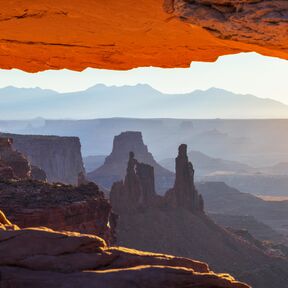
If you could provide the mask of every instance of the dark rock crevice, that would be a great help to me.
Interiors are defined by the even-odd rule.
[[[201,27],[207,30],[217,37],[223,39],[227,39],[252,44],[256,44],[265,47],[278,47],[287,52],[288,48],[287,38],[288,28],[288,1],[254,0],[179,0],[167,1],[165,6],[172,7],[165,12],[172,13],[181,20]]]

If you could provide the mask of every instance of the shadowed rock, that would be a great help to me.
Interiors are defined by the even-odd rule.
[[[21,153],[17,151],[12,148],[13,140],[10,138],[0,138],[0,158],[7,166],[11,167],[15,176],[16,177],[22,179],[27,179],[31,177],[31,167],[28,161]]]
[[[175,183],[173,188],[167,192],[165,196],[169,202],[171,204],[176,207],[182,207],[195,212],[199,211],[203,211],[204,205],[203,199],[198,193],[195,187],[194,182],[194,171],[192,163],[188,161],[187,150],[187,145],[183,144],[179,146],[178,155],[176,159],[176,176]]]
[[[126,174],[124,182],[122,181],[114,183],[111,190],[110,195],[110,200],[113,206],[113,210],[120,213],[127,211],[132,211],[136,210],[140,208],[146,208],[152,205],[155,205],[155,201],[157,197],[155,190],[154,177],[154,168],[151,166],[146,164],[140,163],[134,158],[134,153],[130,151]]]
[[[15,176],[13,172],[13,169],[9,166],[6,164],[0,159],[0,179],[2,180],[7,179],[11,179],[15,178]]]
[[[138,249],[171,254],[199,259],[208,263],[217,271],[227,271],[243,281],[247,282],[257,288],[270,288],[272,284],[281,287],[288,282],[287,274],[288,264],[286,260],[269,255],[261,248],[244,238],[215,224],[204,212],[204,204],[202,196],[198,194],[194,184],[194,169],[187,156],[187,146],[182,144],[179,148],[179,153],[176,159],[176,177],[174,187],[167,192],[165,196],[156,195],[153,188],[153,171],[149,165],[142,166],[134,157],[133,153],[130,154],[125,180],[114,184],[110,194],[110,200],[113,208],[119,215],[116,232],[117,244]],[[261,277],[258,276],[261,270]],[[145,201],[142,199],[150,199]]]
[[[181,20],[201,27],[212,33],[216,37],[226,40],[232,40],[252,44],[256,44],[260,46],[282,50],[287,52],[288,46],[287,38],[288,24],[288,1],[252,0],[164,0],[166,13],[173,13],[178,16]]]
[[[174,174],[168,170],[159,165],[155,160],[152,155],[148,150],[147,146],[144,144],[141,132],[133,131],[128,131],[126,132],[122,132],[121,134],[114,137],[113,148],[111,153],[105,160],[104,164],[100,167],[94,171],[88,174],[88,179],[95,181],[109,190],[114,182],[122,180],[125,176],[127,164],[127,156],[132,150],[135,155],[135,158],[140,162],[150,165],[154,168],[155,177],[155,181],[156,191],[160,193],[160,194],[164,194],[166,191],[172,184],[174,180]]]

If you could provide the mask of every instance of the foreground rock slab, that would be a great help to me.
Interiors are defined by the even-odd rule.
[[[223,288],[248,288],[248,286],[235,280],[230,275],[215,274],[208,268],[207,264],[188,259],[159,254],[149,253],[118,247],[108,247],[103,239],[96,236],[67,232],[58,232],[45,228],[31,228],[12,231],[0,230],[0,260],[1,288],[26,287],[105,287],[109,288],[150,287],[174,287]]]

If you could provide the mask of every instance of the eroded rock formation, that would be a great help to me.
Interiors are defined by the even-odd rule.
[[[27,179],[31,177],[31,168],[30,164],[26,158],[19,152],[15,150],[12,148],[13,140],[12,138],[2,138],[1,136],[0,141],[0,158],[2,161],[4,163],[13,170],[13,173],[16,178],[23,179]]]
[[[147,146],[144,144],[141,132],[131,131],[121,133],[120,135],[114,137],[113,148],[111,153],[105,160],[104,164],[100,167],[94,171],[88,174],[88,179],[97,183],[106,188],[110,189],[113,183],[117,181],[122,180],[125,176],[128,158],[127,157],[131,151],[133,151],[136,159],[140,162],[150,165],[154,168],[155,177],[155,181],[156,191],[162,194],[173,184],[174,178],[174,174],[168,170],[159,165],[154,159],[152,155],[148,150]]]
[[[59,184],[52,185],[47,183],[29,180],[13,181],[8,180],[0,182],[0,207],[13,222],[21,227],[36,227],[43,226],[62,231],[73,231],[97,235],[103,238],[109,243],[115,241],[114,233],[116,222],[116,217],[111,211],[111,207],[98,187],[92,183],[75,187],[69,185]]]
[[[25,155],[32,165],[38,167],[44,171],[47,176],[47,180],[50,182],[58,182],[77,185],[78,180],[78,176],[81,172],[85,174],[81,153],[81,146],[79,138],[75,137],[40,136],[34,135],[0,134],[0,136],[6,136],[13,140],[13,147]],[[43,174],[38,169],[37,176],[43,178]],[[35,168],[34,171],[36,173]]]
[[[131,212],[140,209],[147,209],[147,207],[154,206],[160,198],[156,194],[155,190],[154,177],[154,168],[148,164],[140,163],[134,158],[134,153],[130,151],[129,157],[125,179],[124,181],[115,182],[112,187],[110,194],[110,200],[113,207],[113,210],[120,214],[124,212]]]
[[[72,287],[105,287],[109,288],[158,287],[187,287],[192,285],[201,288],[249,288],[248,286],[233,279],[230,275],[216,274],[209,269],[207,264],[192,260],[173,256],[149,253],[118,247],[108,247],[104,240],[96,236],[67,232],[57,232],[46,228],[12,229],[8,232],[5,226],[11,224],[0,210],[0,263],[1,287],[61,287],[67,286]]]
[[[183,144],[179,146],[178,155],[176,159],[176,175],[174,187],[166,193],[166,198],[168,199],[169,203],[176,207],[183,207],[194,212],[199,211],[203,212],[204,208],[204,204],[202,196],[198,194],[194,184],[194,171],[192,163],[188,161],[187,150],[187,145]]]
[[[179,146],[179,153],[176,159],[176,175],[174,187],[168,190],[166,194],[163,197],[156,194],[155,189],[154,172],[154,168],[150,165],[138,162],[135,158],[134,152],[130,152],[127,166],[126,175],[124,181],[115,182],[112,187],[110,194],[110,200],[115,211],[119,213],[130,211],[144,210],[152,207],[163,208],[171,207],[176,208],[184,208],[194,213],[204,213],[204,203],[201,195],[198,194],[194,184],[194,172],[192,164],[188,159],[187,152],[187,145],[183,144]]]
[[[248,0],[199,0],[195,1],[183,0],[148,0],[98,1],[84,0],[80,3],[66,0],[57,1],[49,0],[28,1],[20,0],[14,0],[6,3],[0,9],[0,63],[2,69],[18,68],[27,71],[33,72],[42,70],[67,68],[74,70],[81,70],[88,67],[122,70],[145,66],[172,67],[189,67],[192,61],[215,61],[218,56],[242,52],[253,51],[267,55],[288,59],[287,48],[287,1]]]
[[[288,269],[288,262],[284,259],[276,258],[253,243],[215,224],[203,211],[204,204],[194,185],[194,169],[187,156],[187,145],[180,145],[178,155],[176,159],[176,177],[174,187],[163,196],[156,195],[153,183],[153,168],[146,164],[141,164],[134,157],[134,153],[130,154],[125,180],[115,183],[111,189],[110,200],[112,207],[119,216],[116,231],[117,244],[133,248],[194,258],[210,263],[216,271],[227,271],[241,280],[249,283],[255,288],[270,288],[272,284],[281,287],[288,281],[288,274],[283,270]],[[257,272],[261,270],[261,278]]]

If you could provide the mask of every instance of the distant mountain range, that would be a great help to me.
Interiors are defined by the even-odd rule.
[[[29,119],[37,117],[41,117],[53,119],[85,119],[115,117],[160,118],[189,118],[193,119],[228,118],[238,119],[253,118],[288,118],[288,106],[280,102],[270,99],[265,99],[250,95],[245,95],[237,94],[221,89],[215,88],[211,88],[205,91],[197,90],[193,92],[185,94],[165,94],[158,91],[147,85],[140,84],[135,86],[110,87],[100,84],[83,91],[68,93],[59,93],[52,90],[45,90],[38,88],[23,88],[7,87],[0,90],[0,117],[2,120],[9,119]]]

